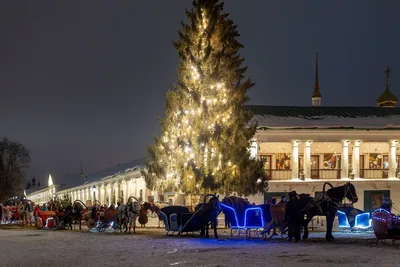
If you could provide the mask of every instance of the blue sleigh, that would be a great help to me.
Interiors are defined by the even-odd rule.
[[[163,222],[165,226],[165,230],[167,231],[167,235],[170,234],[179,233],[177,234],[192,232],[197,232],[201,230],[200,226],[200,222],[197,214],[190,212],[188,208],[183,206],[168,206],[160,209],[160,218]]]
[[[228,224],[231,229],[231,237],[236,233],[240,236],[243,232],[248,237],[256,237],[261,236],[265,239],[269,239],[276,235],[278,229],[282,238],[285,238],[287,234],[287,225],[285,219],[285,213],[286,205],[284,204],[271,205],[267,204],[255,206],[250,205],[240,198],[230,197],[223,200],[221,204],[222,210],[226,217]]]
[[[354,207],[341,207],[337,212],[339,227],[340,229],[347,230],[355,231],[366,230],[371,230],[372,228],[372,221],[370,212],[365,212],[361,210],[353,208]]]

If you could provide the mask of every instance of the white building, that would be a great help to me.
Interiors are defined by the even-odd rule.
[[[329,182],[335,186],[342,185],[348,181],[355,185],[359,199],[354,207],[368,211],[379,207],[383,197],[390,197],[400,207],[399,143],[400,137],[400,108],[396,108],[398,98],[389,91],[389,80],[390,68],[385,70],[386,78],[386,89],[377,102],[378,107],[327,107],[321,106],[322,97],[319,88],[317,70],[312,101],[312,106],[299,107],[295,106],[247,106],[254,114],[253,119],[259,124],[253,143],[253,152],[266,160],[266,167],[269,178],[269,191],[263,196],[253,197],[252,200],[259,203],[278,198],[295,189],[299,193],[309,193],[314,196],[321,193],[324,182]]]
[[[48,202],[55,197],[62,197],[67,194],[71,197],[72,201],[80,200],[86,203],[89,201],[97,200],[102,204],[110,205],[113,203],[115,204],[120,201],[126,203],[129,197],[133,196],[144,201],[157,201],[160,197],[147,189],[143,178],[140,171],[144,164],[144,160],[141,159],[130,162],[124,164],[120,164],[97,172],[87,176],[86,178],[81,177],[82,183],[74,183],[77,184],[68,187],[64,186],[58,186],[53,184],[53,180],[49,177],[48,187],[42,189],[31,193],[28,193],[26,198],[38,204],[43,204]]]

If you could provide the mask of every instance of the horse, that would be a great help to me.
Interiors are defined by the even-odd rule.
[[[136,233],[135,228],[136,230],[136,221],[138,217],[139,213],[141,209],[141,206],[138,201],[134,201],[130,200],[130,201],[127,205],[128,224],[129,226],[129,234],[131,231],[132,226],[133,228],[133,233]]]
[[[124,226],[125,228],[125,232],[129,231],[128,230],[129,218],[128,210],[128,206],[125,204],[119,204],[117,210],[118,208],[118,222],[120,226],[120,232],[122,232],[123,228]]]
[[[161,209],[157,206],[154,204],[153,203],[150,207],[151,214],[155,214],[157,216],[158,220],[158,228],[160,228],[160,224],[164,222],[163,221],[161,217],[160,218],[160,213]]]
[[[216,239],[218,239],[217,228],[217,217],[221,210],[221,206],[219,200],[219,196],[217,196],[213,194],[207,194],[204,198],[204,202],[199,204],[195,207],[195,212],[199,218],[200,224],[200,230],[201,228],[200,236],[203,237],[209,238],[209,223],[211,222],[214,231],[214,235]],[[211,196],[210,200],[206,203],[207,197]]]
[[[75,226],[78,221],[79,225],[79,230],[82,230],[81,226],[83,215],[82,217],[83,208],[82,204],[78,202],[74,202],[74,204],[66,207],[64,212],[65,216],[64,214],[63,226],[66,227],[70,228],[71,231],[72,229],[72,224],[74,224],[74,229],[75,231]]]
[[[349,199],[352,203],[356,203],[358,199],[354,185],[349,182],[342,186],[334,187],[329,183],[325,183],[323,187],[324,188],[324,192],[321,197],[313,198],[306,194],[299,194],[301,204],[298,206],[302,207],[302,214],[306,217],[303,222],[304,232],[303,239],[307,239],[309,234],[308,229],[308,225],[314,216],[320,215],[326,217],[327,226],[326,235],[326,240],[330,241],[334,240],[332,233],[333,224],[339,204],[345,198]],[[325,192],[325,184],[331,186],[331,188]]]

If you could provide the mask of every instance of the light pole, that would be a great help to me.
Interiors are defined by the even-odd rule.
[[[95,185],[93,185],[92,189],[91,187],[93,194],[93,204],[94,206],[94,202],[96,201],[95,193],[96,194],[97,189]]]

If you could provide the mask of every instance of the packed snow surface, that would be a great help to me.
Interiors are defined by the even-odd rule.
[[[166,236],[164,230],[151,228],[139,228],[135,234],[90,233],[86,230],[74,232],[70,231],[8,230],[0,230],[0,265],[9,267],[18,266],[118,266],[221,266],[294,266],[298,267],[307,266],[400,266],[399,245],[385,244],[376,245],[372,240],[373,235],[369,233],[356,234],[352,233],[335,233],[336,241],[329,243],[325,242],[323,233],[312,232],[309,240],[297,243],[276,239],[271,241],[251,240],[236,237],[231,239],[226,230],[219,230],[221,235],[219,240],[194,237]]]

